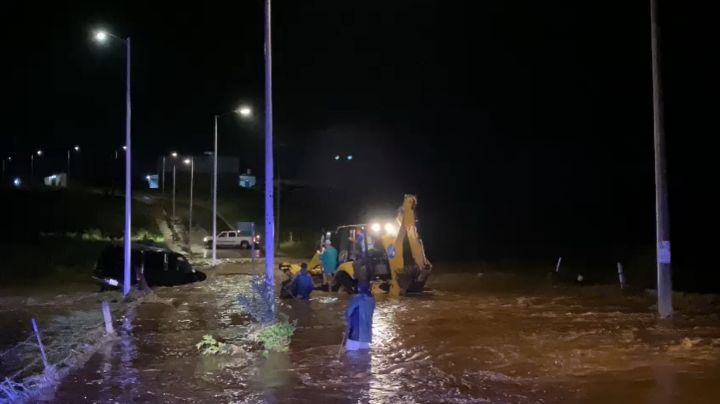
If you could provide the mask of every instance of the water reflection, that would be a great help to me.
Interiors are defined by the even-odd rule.
[[[249,319],[243,316],[237,304],[237,295],[247,291],[249,276],[212,276],[205,282],[177,288],[161,288],[155,292],[164,299],[172,299],[173,304],[142,304],[124,317],[118,342],[110,355],[104,350],[73,378],[68,378],[59,402],[72,402],[87,391],[102,401],[289,402],[536,402],[624,402],[682,402],[679,397],[716,397],[720,390],[720,324],[714,311],[695,310],[691,320],[678,313],[679,322],[672,327],[658,327],[647,302],[590,288],[544,291],[486,291],[466,277],[438,286],[432,297],[391,299],[378,296],[373,326],[373,341],[370,352],[337,353],[344,328],[343,312],[350,299],[346,294],[316,293],[311,301],[284,301],[279,310],[298,325],[288,354],[272,355],[264,360],[257,346],[248,336]],[[243,348],[235,355],[203,356],[193,346],[208,333],[220,340]],[[114,384],[119,387],[97,394],[98,386],[86,382],[97,378],[98,371],[103,371],[103,385]]]
[[[120,365],[118,379],[122,393],[121,397],[128,401],[133,401],[137,395],[138,387],[138,371],[135,366],[134,362],[137,354],[136,340],[133,334],[133,324],[137,314],[135,306],[131,305],[126,311],[122,319],[122,325],[119,331],[119,335]]]

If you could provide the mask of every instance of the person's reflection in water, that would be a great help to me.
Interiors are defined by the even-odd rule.
[[[356,350],[347,352],[343,361],[344,368],[347,373],[348,384],[352,386],[352,390],[354,393],[352,397],[357,402],[366,402],[369,396],[370,392],[371,366],[371,352],[368,350]]]
[[[122,320],[122,325],[119,333],[120,367],[118,376],[120,387],[122,391],[121,397],[128,402],[135,400],[138,391],[138,371],[134,365],[137,354],[136,340],[133,334],[133,323],[137,315],[135,307],[130,307],[126,312]]]
[[[655,382],[655,388],[651,390],[648,398],[648,402],[658,403],[658,404],[679,402],[683,401],[676,393],[676,382],[677,376],[676,371],[671,365],[662,365],[654,368]]]

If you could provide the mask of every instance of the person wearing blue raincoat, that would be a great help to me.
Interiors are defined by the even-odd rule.
[[[375,306],[375,302],[374,298],[370,292],[368,282],[360,282],[358,285],[358,294],[354,296],[346,310],[347,334],[346,350],[351,351],[362,349],[369,349],[369,345],[372,341],[372,320]]]
[[[297,275],[293,280],[291,286],[291,292],[294,297],[305,300],[309,299],[310,295],[314,288],[313,281],[311,275],[307,272],[307,263],[302,263],[300,271]]]

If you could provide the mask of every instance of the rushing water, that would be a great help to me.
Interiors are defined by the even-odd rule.
[[[230,271],[211,273],[206,282],[157,290],[158,299],[139,305],[116,323],[121,338],[98,351],[81,369],[71,372],[50,400],[58,402],[284,402],[307,403],[570,402],[717,402],[720,395],[720,322],[717,301],[714,297],[686,296],[676,301],[680,309],[672,322],[657,322],[650,298],[624,296],[611,287],[552,287],[539,279],[519,279],[505,275],[437,275],[433,281],[434,292],[422,296],[393,299],[378,296],[371,352],[346,354],[338,349],[343,334],[343,311],[349,298],[345,294],[314,293],[312,300],[283,302],[280,310],[298,323],[289,353],[263,357],[246,335],[251,322],[236,303],[238,294],[247,293],[249,276]],[[202,356],[194,346],[205,333],[243,348],[233,355]]]

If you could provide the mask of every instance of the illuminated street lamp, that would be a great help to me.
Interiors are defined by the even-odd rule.
[[[234,111],[237,113],[242,117],[244,118],[248,118],[252,116],[252,110],[249,106],[243,105],[239,107]]]
[[[124,222],[123,263],[123,295],[127,297],[130,291],[131,281],[130,277],[131,271],[131,202],[132,198],[131,191],[131,164],[132,162],[131,155],[132,148],[131,137],[131,39],[129,36],[123,39],[112,34],[104,30],[100,29],[93,32],[93,37],[95,41],[101,44],[106,44],[111,38],[125,43],[126,53],[126,115],[125,130],[126,134],[125,145],[123,149],[127,151],[125,155],[125,218]]]
[[[2,161],[2,178],[4,181],[5,177],[6,167],[6,162],[8,163],[12,162],[12,156],[8,156],[7,158],[3,158]]]
[[[102,30],[97,30],[94,34],[94,38],[97,42],[101,43],[105,43],[108,39],[108,33]]]
[[[43,155],[43,151],[39,149],[34,153],[31,153],[30,157],[31,163],[31,177],[34,176],[34,160],[36,154],[39,157]]]
[[[162,167],[161,188],[161,192],[164,198],[165,192],[165,185],[166,157],[167,156],[163,155],[162,160]],[[173,157],[177,157],[177,154],[178,153],[174,152],[170,154]]]
[[[212,265],[217,265],[217,259],[216,254],[217,248],[216,240],[217,232],[217,167],[218,145],[218,118],[233,112],[239,115],[243,119],[249,119],[252,115],[252,109],[246,105],[242,105],[232,111],[214,115],[214,140],[213,163],[212,204]]]
[[[67,150],[67,168],[66,181],[68,181],[70,176],[71,162],[71,151],[74,151],[78,153],[80,152],[80,148],[79,145],[75,145],[75,146]]]
[[[193,199],[194,177],[194,157],[191,156],[190,158],[186,158],[183,163],[190,166],[190,184],[189,207],[188,230],[188,243],[190,247],[191,245],[192,219]]]
[[[173,171],[172,182],[173,186],[172,191],[172,217],[173,219],[176,215],[176,161],[178,154],[177,152],[173,152],[172,151],[171,156],[173,159]]]

